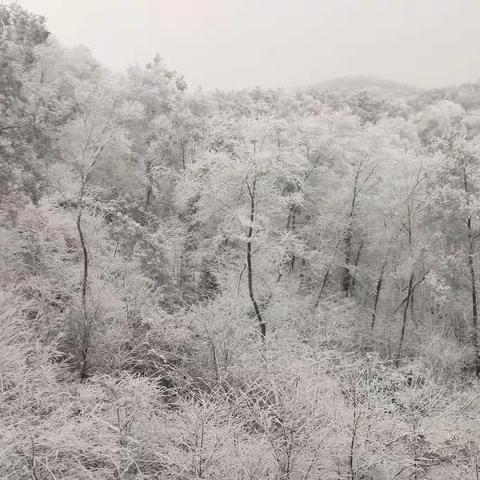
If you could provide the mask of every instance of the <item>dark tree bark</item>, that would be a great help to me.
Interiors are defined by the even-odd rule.
[[[83,201],[88,174],[82,177],[79,199],[79,208],[76,223],[78,233],[82,252],[82,260],[83,266],[81,284],[81,309],[82,321],[80,333],[80,381],[84,381],[88,375],[88,355],[90,339],[90,325],[87,307],[88,270],[89,262],[88,250],[86,240],[82,228]],[[92,163],[92,169],[94,164]]]
[[[352,252],[352,241],[353,231],[352,233],[353,223],[357,202],[359,177],[362,166],[362,162],[361,161],[355,174],[353,188],[352,197],[343,238],[345,257],[345,265],[343,269],[342,280],[342,290],[349,296],[350,294],[352,278],[350,267]]]
[[[316,309],[318,306],[326,286],[328,281],[331,269],[331,264],[329,264],[323,278],[322,282],[321,287],[317,296],[317,298],[314,306],[315,306]]]
[[[347,294],[345,295],[350,296],[352,287],[352,274],[350,266],[353,255],[352,249],[353,231],[355,217],[357,208],[360,201],[359,197],[362,191],[374,174],[376,170],[376,163],[371,167],[368,172],[366,172],[363,158],[358,164],[355,173],[353,184],[352,194],[349,212],[348,212],[346,224],[343,236],[344,250],[344,264],[342,278],[342,290]],[[365,172],[365,176],[361,180],[362,172]]]
[[[466,220],[468,243],[468,265],[470,276],[471,289],[472,307],[472,331],[471,336],[475,354],[475,372],[477,377],[480,377],[480,348],[478,332],[478,302],[476,286],[476,272],[474,260],[475,240],[471,218],[469,215]],[[466,204],[468,208],[470,202],[468,196],[469,192],[468,183],[468,176],[465,163],[463,166],[463,175],[464,189],[467,196]]]
[[[88,184],[90,176],[110,139],[109,123],[118,104],[116,100],[112,106],[109,119],[103,127],[102,132],[104,136],[102,143],[92,151],[91,136],[93,129],[92,124],[90,131],[87,135],[83,149],[82,154],[85,163],[87,159],[87,154],[90,158],[90,162],[88,168],[82,169],[81,176],[80,189],[78,199],[78,212],[76,222],[82,253],[82,265],[81,296],[82,322],[80,326],[80,373],[80,381],[84,381],[88,375],[88,358],[93,324],[92,319],[88,312],[87,298],[88,288],[89,260],[88,247],[82,227],[82,217],[84,206],[84,200],[86,188]]]
[[[151,187],[148,187],[146,191],[146,196],[144,208],[144,213],[146,214],[149,208],[150,203],[151,199],[151,195],[152,191]]]
[[[402,350],[405,334],[408,315],[408,309],[413,291],[413,283],[414,275],[412,270],[409,280],[406,299],[405,302],[403,312],[402,326],[400,336],[395,365],[397,367],[399,366],[400,358]]]
[[[373,330],[375,326],[378,304],[379,298],[382,286],[384,272],[386,268],[387,262],[385,261],[382,266],[376,285],[375,292],[374,303],[372,311],[371,323],[371,327]]]
[[[412,254],[413,237],[412,218],[410,202],[407,203],[408,227],[408,241],[410,253]],[[412,290],[410,301],[410,313],[412,321],[415,323],[415,309],[414,304],[415,300],[414,293]],[[412,277],[413,275],[412,283],[415,279],[415,272],[416,271],[412,270]],[[418,179],[417,182],[418,185]],[[414,188],[415,189],[416,185]]]
[[[151,161],[146,163],[145,176],[146,178],[148,183],[146,189],[144,209],[144,214],[146,214],[149,208],[151,200],[152,188],[150,184],[150,180],[149,177],[151,170],[152,165]]]
[[[80,381],[84,381],[88,375],[88,358],[90,339],[90,324],[88,316],[87,305],[88,269],[88,253],[86,241],[83,232],[81,224],[82,213],[82,209],[80,209],[77,218],[77,228],[79,235],[82,250],[83,262],[82,288],[81,292],[82,318],[80,345],[81,354],[80,373]]]
[[[296,218],[297,208],[295,207],[293,207],[291,213],[291,230],[292,232],[295,231],[296,227]],[[293,272],[295,265],[296,258],[294,254],[293,253],[291,260],[291,262],[290,267],[292,272]]]
[[[82,250],[83,264],[82,286],[81,295],[81,299],[82,307],[85,308],[86,306],[86,300],[88,280],[88,253],[86,241],[83,232],[81,224],[82,212],[82,208],[80,208],[77,218],[76,223]]]
[[[472,342],[474,346],[475,352],[475,370],[477,377],[480,377],[480,348],[478,336],[478,306],[477,302],[476,279],[476,272],[473,259],[474,247],[473,243],[470,238],[468,257],[468,262],[470,274],[471,287],[472,305]],[[470,218],[469,221],[470,224]]]
[[[255,218],[255,202],[256,180],[254,178],[251,189],[247,182],[247,186],[250,198],[250,224],[247,236],[247,271],[249,295],[259,324],[262,342],[265,342],[266,336],[266,325],[261,313],[259,306],[256,300],[254,292],[253,279],[252,252],[252,239],[254,230],[253,226]]]
[[[352,277],[350,269],[351,257],[352,230],[352,225],[353,209],[350,214],[347,226],[344,237],[345,261],[345,265],[343,269],[342,280],[342,288],[345,293],[349,296],[351,287]]]

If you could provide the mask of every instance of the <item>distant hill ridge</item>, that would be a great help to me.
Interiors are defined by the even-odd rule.
[[[348,93],[358,93],[362,91],[376,92],[380,94],[397,95],[401,96],[421,93],[424,89],[394,81],[366,76],[358,76],[348,77],[335,78],[317,83],[309,87],[318,90],[330,90]]]

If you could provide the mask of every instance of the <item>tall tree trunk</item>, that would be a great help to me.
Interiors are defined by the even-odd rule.
[[[474,260],[474,253],[475,241],[471,217],[467,216],[467,221],[468,251],[468,266],[470,274],[472,305],[472,331],[471,336],[475,354],[475,372],[477,377],[480,377],[480,348],[478,330],[478,303],[476,287],[476,272]],[[470,204],[469,198],[468,177],[465,163],[463,166],[463,171],[464,189],[467,197],[466,202],[467,208]]]
[[[291,222],[291,230],[292,232],[295,231],[296,227],[296,215],[297,211],[296,207],[293,207],[292,209]],[[294,254],[293,253],[291,260],[291,264],[290,266],[292,272],[294,270],[296,258]]]
[[[413,207],[412,208],[409,201],[407,204],[408,226],[408,240],[410,255],[412,255],[413,234],[412,221],[411,211]],[[415,322],[415,311],[414,302],[415,298],[413,290],[412,290],[410,298],[410,312],[412,321]],[[415,278],[415,273],[412,269],[412,284]]]
[[[297,207],[293,206],[289,208],[289,211],[287,219],[286,230],[289,231],[294,231],[296,227],[296,215]],[[296,259],[294,254],[292,257],[290,261],[290,268],[293,272]]]
[[[480,377],[480,348],[478,334],[478,303],[476,287],[476,273],[473,256],[474,252],[474,244],[471,226],[471,220],[469,217],[467,221],[469,240],[468,263],[470,274],[472,305],[472,332],[471,336],[475,352],[475,372],[477,377]]]
[[[345,265],[343,269],[342,280],[342,289],[349,297],[350,293],[351,285],[352,278],[350,269],[351,255],[352,229],[351,218],[354,212],[352,211],[348,222],[344,237],[345,257]]]
[[[378,306],[378,302],[382,286],[383,281],[383,277],[387,262],[385,261],[382,266],[376,285],[375,292],[374,303],[372,311],[371,323],[371,327],[373,330],[375,326],[377,310]]]
[[[149,208],[150,203],[151,199],[152,189],[149,176],[151,171],[152,164],[151,160],[146,163],[145,173],[145,177],[148,183],[147,182],[146,191],[146,195],[144,207],[144,213],[146,214]]]
[[[360,173],[360,169],[358,169],[355,176],[353,191],[350,209],[347,220],[344,236],[345,260],[345,264],[342,277],[342,286],[343,290],[348,296],[350,295],[351,283],[352,280],[351,276],[350,265],[352,254],[351,247],[352,249],[352,233],[353,223],[357,200],[358,188],[358,181]]]
[[[266,325],[264,320],[262,317],[260,309],[254,295],[253,278],[252,255],[252,248],[253,226],[255,218],[255,199],[256,179],[253,180],[252,188],[247,184],[250,197],[250,224],[247,236],[247,271],[249,295],[259,324],[262,342],[265,342],[266,336]]]
[[[88,268],[88,250],[81,223],[82,215],[82,206],[80,206],[76,223],[81,245],[83,261],[82,287],[81,292],[82,317],[82,325],[80,343],[81,356],[80,371],[80,380],[83,381],[86,379],[88,372],[88,353],[90,340],[89,321],[87,307]]]
[[[82,307],[86,308],[86,297],[88,281],[88,254],[87,247],[81,224],[82,213],[82,209],[80,209],[78,214],[76,223],[81,245],[82,250],[83,264],[82,287],[81,297]]]
[[[396,358],[395,362],[395,366],[397,367],[399,366],[405,334],[408,315],[408,308],[411,300],[411,296],[413,291],[413,284],[414,274],[412,270],[409,280],[407,295],[403,311],[403,315],[402,326]]]

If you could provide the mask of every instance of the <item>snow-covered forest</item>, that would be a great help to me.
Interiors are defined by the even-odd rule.
[[[0,478],[15,480],[347,480],[478,480],[480,473],[480,330],[479,322],[480,230],[480,83],[430,90],[369,78],[349,78],[297,88],[208,91],[187,88],[188,81],[156,56],[146,65],[133,65],[121,74],[109,71],[84,47],[65,47],[47,31],[45,20],[15,4],[0,6]]]

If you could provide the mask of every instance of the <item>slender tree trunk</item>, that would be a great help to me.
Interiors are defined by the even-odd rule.
[[[378,306],[378,302],[382,286],[383,281],[383,277],[387,262],[385,261],[382,266],[376,285],[375,292],[374,303],[372,311],[371,323],[371,327],[373,330],[375,326],[377,310]]]
[[[397,354],[395,364],[396,368],[399,366],[400,358],[402,351],[403,344],[404,340],[408,315],[408,309],[411,299],[414,275],[412,270],[409,280],[407,295],[403,311],[403,317],[402,326]]]
[[[411,207],[410,202],[407,204],[408,226],[408,241],[410,253],[412,255],[413,232],[411,211],[413,207]],[[414,303],[415,297],[414,292],[412,289],[410,300],[410,312],[412,321],[415,322],[415,310]],[[414,282],[415,277],[415,273],[416,272],[412,271],[412,282]]]
[[[352,230],[352,225],[351,223],[353,212],[351,212],[350,216],[344,237],[345,257],[345,265],[343,269],[342,282],[342,288],[345,293],[349,296],[350,295],[351,283],[352,280],[350,268],[351,256]]]
[[[146,163],[145,173],[145,177],[147,181],[146,194],[144,208],[144,213],[146,214],[149,208],[150,203],[151,199],[152,189],[149,176],[151,171],[152,164],[151,160]]]
[[[287,218],[286,230],[289,231],[289,230],[294,231],[296,227],[296,214],[297,210],[295,206],[294,206],[289,209],[288,217]],[[294,254],[292,257],[290,263],[290,268],[292,272],[294,269],[296,259]]]
[[[354,264],[355,269],[352,276],[351,285],[352,291],[355,286],[356,280],[356,271],[358,267],[361,253],[364,245],[364,243],[362,239],[361,241],[356,254]]]
[[[80,342],[81,355],[80,374],[80,380],[83,381],[86,379],[88,371],[88,354],[90,337],[89,326],[89,322],[87,308],[87,298],[88,276],[88,253],[86,241],[83,232],[81,223],[82,215],[82,205],[80,207],[76,223],[81,245],[83,261],[82,287],[81,292],[82,317],[82,326]]]
[[[473,256],[474,252],[474,243],[471,228],[471,220],[469,217],[467,221],[469,240],[468,263],[470,274],[472,305],[472,341],[475,352],[475,372],[477,377],[480,377],[480,348],[478,334],[478,301],[476,287],[476,273]]]
[[[475,372],[477,377],[480,377],[480,348],[478,330],[478,301],[476,287],[476,272],[474,260],[474,253],[475,241],[474,237],[471,217],[468,215],[467,222],[468,250],[468,266],[470,274],[472,305],[472,331],[471,336],[475,354]],[[463,165],[463,173],[464,189],[467,197],[466,204],[468,208],[470,203],[468,195],[469,194],[467,170],[466,169],[466,165]]]
[[[330,274],[332,266],[332,262],[330,262],[324,275],[322,282],[321,287],[317,296],[314,306],[316,308],[318,307],[319,303],[327,284]],[[340,237],[335,248],[335,252],[339,247],[342,241],[342,237]]]
[[[314,306],[317,308],[324,291],[329,278],[330,273],[331,269],[331,264],[329,264],[323,278],[320,290],[317,296],[317,298]]]
[[[361,163],[355,174],[353,188],[351,203],[344,234],[345,264],[343,271],[342,282],[342,289],[348,296],[350,295],[351,283],[352,279],[351,276],[350,265],[352,254],[351,248],[352,246],[352,233],[353,223],[357,202],[358,188],[358,184],[360,173]]]
[[[346,295],[350,297],[352,286],[352,273],[350,269],[350,265],[352,257],[352,248],[353,230],[356,213],[360,200],[359,195],[366,184],[372,177],[376,170],[376,165],[372,165],[370,169],[366,174],[362,181],[359,180],[364,169],[364,159],[362,159],[357,166],[354,177],[352,195],[351,199],[350,210],[348,214],[346,226],[344,234],[345,262],[342,281],[342,288]]]
[[[252,189],[247,183],[250,197],[250,224],[247,236],[247,271],[249,295],[259,324],[262,342],[265,342],[266,336],[266,325],[260,311],[260,309],[254,295],[253,278],[252,255],[252,248],[253,226],[255,218],[255,198],[256,180],[253,180]]]
[[[353,417],[351,437],[350,444],[348,461],[349,469],[349,474],[350,480],[354,480],[356,476],[355,471],[354,465],[356,444],[357,432],[359,418],[359,414],[357,410],[356,385],[353,389]]]
[[[86,307],[86,297],[88,281],[88,254],[87,247],[81,224],[82,212],[81,208],[78,214],[76,223],[81,245],[82,250],[83,262],[82,289],[81,297],[82,307]]]
[[[415,296],[413,291],[411,296],[410,303],[410,316],[413,322],[416,326],[418,325],[415,316]]]
[[[80,366],[80,381],[84,381],[88,375],[88,359],[91,336],[92,318],[89,316],[87,308],[87,297],[89,266],[89,258],[87,244],[82,227],[82,217],[84,205],[84,199],[86,187],[98,160],[109,141],[111,132],[107,132],[107,124],[103,127],[102,134],[104,136],[103,141],[91,156],[88,169],[84,170],[82,168],[81,177],[80,190],[78,200],[78,212],[76,222],[78,232],[82,251],[83,263],[83,268],[81,289],[82,322],[80,336],[81,363]],[[85,143],[82,153],[82,160],[87,161],[86,153],[91,147],[90,138],[93,128],[93,123],[85,139]],[[114,113],[112,109],[111,115]]]
[[[35,444],[33,438],[31,439],[32,449],[31,447],[32,452],[30,457],[28,459],[28,463],[29,463],[32,476],[33,480],[39,480],[37,475],[36,468],[36,459]]]
[[[408,319],[408,309],[411,305],[411,313],[413,320],[413,309],[412,304],[413,300],[414,290],[417,284],[414,285],[414,281],[415,273],[414,266],[412,266],[408,283],[407,294],[404,305],[403,314],[402,325],[399,342],[396,359],[395,362],[395,366],[398,367],[400,362],[400,358],[402,351],[406,328],[406,324]],[[412,208],[409,201],[407,204],[407,215],[408,227],[407,231],[408,235],[408,242],[410,255],[412,256],[413,233],[411,212]]]
[[[184,141],[181,142],[182,150],[182,162],[183,170],[187,169],[186,168],[186,164],[185,159],[186,155],[185,154],[185,150],[186,146]]]
[[[151,199],[151,195],[152,191],[151,187],[147,187],[146,194],[146,196],[144,208],[144,213],[148,213],[146,212],[148,211]]]
[[[296,227],[296,207],[293,207],[291,217],[291,231],[295,231]],[[291,260],[291,264],[290,266],[292,271],[294,270],[296,258],[294,254],[293,253]]]

